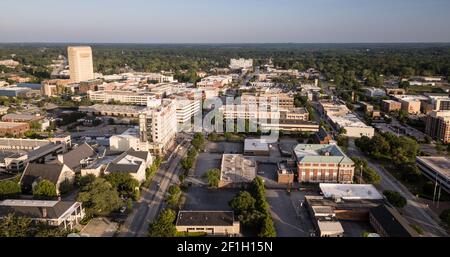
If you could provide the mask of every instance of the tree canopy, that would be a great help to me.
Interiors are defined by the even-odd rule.
[[[106,180],[102,178],[96,178],[94,181],[81,188],[81,191],[78,196],[77,200],[82,202],[88,217],[101,216],[105,216],[118,209],[122,206],[123,202],[118,193],[115,187],[114,187]]]
[[[57,198],[57,193],[55,184],[50,181],[46,180],[41,180],[33,189],[33,196],[37,199],[54,199],[56,196]]]

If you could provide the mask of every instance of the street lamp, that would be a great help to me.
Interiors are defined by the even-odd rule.
[[[364,165],[360,164],[360,184],[362,184],[362,178],[363,170],[363,166]]]

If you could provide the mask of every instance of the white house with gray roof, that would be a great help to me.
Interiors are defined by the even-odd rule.
[[[328,145],[314,144],[299,144],[294,149],[294,157],[297,165],[298,175],[298,182],[319,183],[352,183],[354,174],[354,162],[336,145],[332,144]]]

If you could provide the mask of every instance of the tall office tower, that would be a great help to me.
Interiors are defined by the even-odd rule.
[[[91,47],[87,46],[78,46],[74,47],[68,46],[68,56],[70,71],[70,79],[75,82],[85,81],[94,79],[92,52]]]

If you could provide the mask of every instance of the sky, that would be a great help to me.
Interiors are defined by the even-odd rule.
[[[91,43],[348,43],[419,42],[450,42],[450,23],[447,17],[450,12],[450,0],[444,0],[70,0],[2,0],[0,4],[0,42],[68,42]]]

